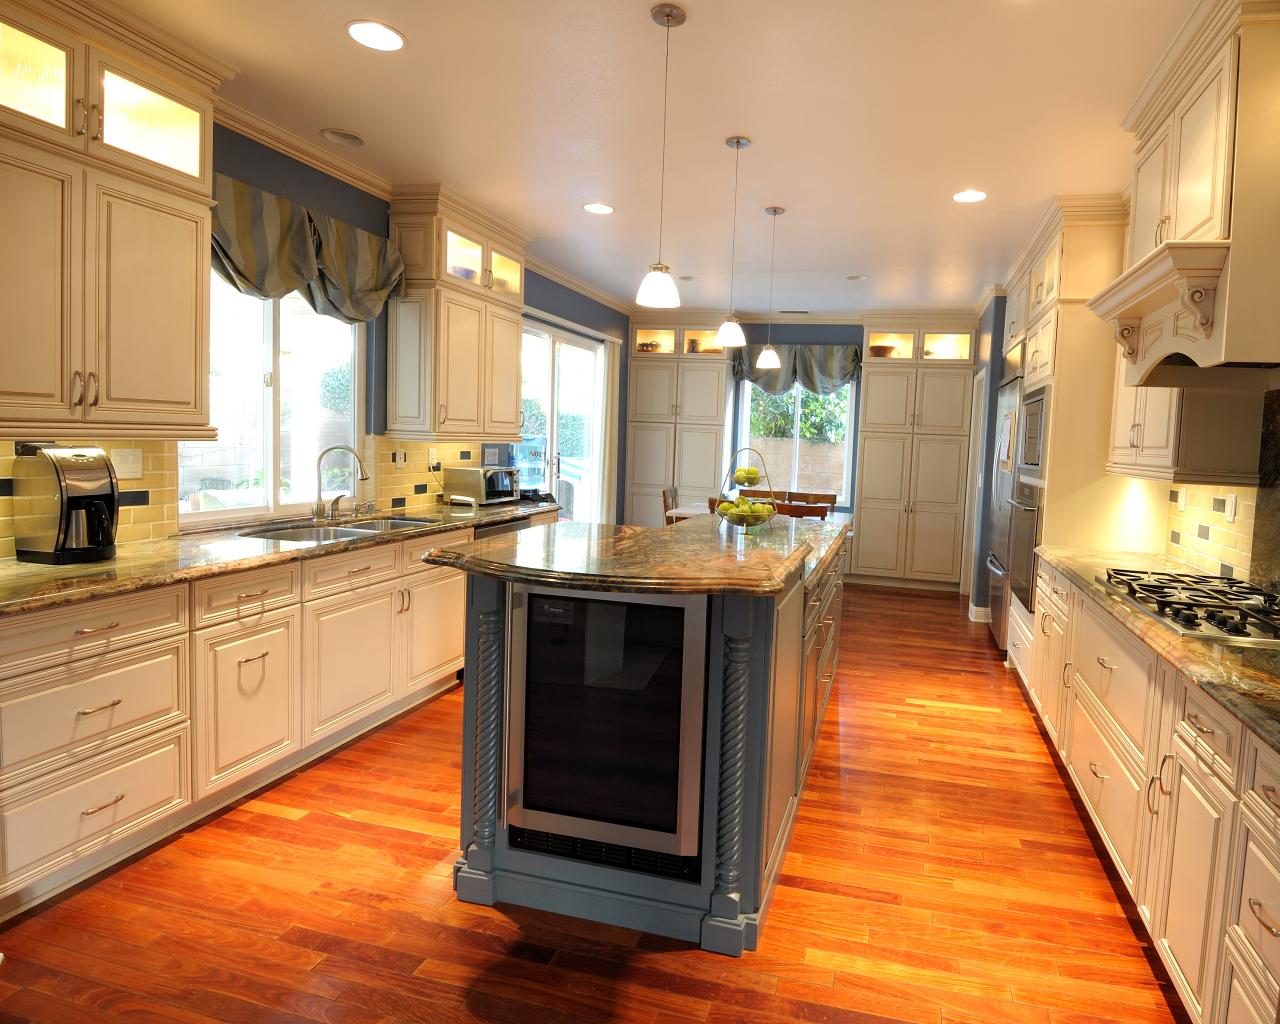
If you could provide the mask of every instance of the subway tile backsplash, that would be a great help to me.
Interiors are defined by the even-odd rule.
[[[1245,580],[1249,579],[1252,556],[1254,525],[1258,499],[1258,488],[1233,485],[1183,485],[1186,492],[1185,508],[1179,509],[1179,489],[1169,491],[1169,538],[1166,544],[1166,554],[1188,566],[1195,571]],[[1228,523],[1226,513],[1227,497],[1234,493],[1237,500],[1235,520]]]

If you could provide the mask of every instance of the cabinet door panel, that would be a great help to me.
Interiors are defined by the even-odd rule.
[[[958,580],[960,571],[960,538],[963,515],[959,512],[922,510],[913,507],[908,517],[906,574],[909,578],[942,581]]]
[[[864,431],[895,432],[911,432],[915,404],[916,369],[911,367],[891,367],[878,366],[864,368],[861,386],[860,428]]]
[[[485,428],[487,432],[499,434],[519,434],[521,420],[521,323],[519,317],[499,308],[490,306],[487,311],[485,364],[486,397],[485,410]]]
[[[439,431],[480,430],[482,426],[482,357],[486,324],[486,305],[467,296],[441,290],[440,294],[438,326],[440,331],[438,350],[439,363],[437,377],[437,422]]]
[[[634,489],[628,492],[626,522],[631,525],[651,527],[661,527],[669,524],[664,522],[663,502],[660,490]]]
[[[631,362],[628,415],[633,420],[672,420],[675,416],[677,385],[677,367],[675,361],[643,362],[637,359]]]
[[[400,596],[399,580],[304,604],[304,746],[362,717],[393,698],[397,667],[397,619]]]
[[[184,202],[153,189],[91,171],[88,176],[88,221],[86,225],[85,340],[86,372],[98,375],[85,396],[86,418],[92,422],[206,426],[208,422],[208,363],[209,211],[200,205]]]
[[[86,136],[80,134],[87,111],[84,101],[83,82],[85,49],[77,38],[41,21],[26,18],[7,8],[0,24],[0,123],[30,134],[38,135],[74,149],[84,150]]]
[[[672,485],[674,473],[673,461],[674,457],[675,429],[674,424],[633,423],[629,428],[628,459],[628,474],[631,487],[661,488]]]
[[[1075,785],[1094,815],[1100,831],[1110,847],[1126,886],[1132,889],[1137,857],[1136,843],[1141,802],[1146,782],[1136,779],[1106,738],[1085,701],[1078,697],[1072,704],[1072,716],[1066,762]]]
[[[679,421],[723,426],[725,418],[725,378],[727,366],[724,362],[711,362],[700,364],[681,362],[678,367],[677,414]]]
[[[71,403],[83,397],[83,383],[73,384],[73,372],[80,370],[81,324],[76,312],[80,298],[83,236],[81,186],[84,173],[73,161],[7,140],[0,149],[0,220],[11,243],[0,245],[0,305],[4,310],[5,322],[0,342],[0,419],[79,421],[83,411]]]
[[[687,425],[682,422],[675,427],[675,470],[674,481],[679,497],[687,491],[714,492],[721,482],[721,469],[723,433],[722,428]]]
[[[1130,265],[1138,262],[1158,246],[1161,236],[1168,236],[1167,224],[1163,223],[1169,211],[1169,156],[1171,120],[1148,143],[1138,157],[1135,172],[1130,233]]]
[[[913,440],[911,483],[911,502],[913,510],[919,505],[954,511],[960,510],[964,503],[967,482],[965,473],[968,443],[966,438],[917,435]]]
[[[388,429],[428,432],[432,429],[431,347],[431,311],[432,295],[430,291],[416,290],[390,302],[388,322]]]
[[[1180,239],[1217,239],[1225,235],[1225,199],[1230,160],[1229,146],[1231,110],[1230,44],[1216,64],[1179,105],[1174,115],[1177,134],[1176,173],[1173,209],[1173,237]]]
[[[972,376],[970,370],[949,370],[922,368],[917,373],[914,430],[927,433],[968,434],[971,411],[971,397]]]
[[[867,506],[859,505],[856,516],[858,528],[855,540],[856,547],[854,573],[899,577],[903,574],[905,525],[906,513],[898,506]]]
[[[1140,405],[1140,424],[1137,433],[1138,447],[1135,460],[1141,465],[1171,467],[1177,465],[1180,404],[1180,390],[1170,388],[1143,388]]]
[[[862,435],[859,446],[859,502],[889,502],[902,507],[907,502],[909,493],[909,470],[913,440],[908,436],[884,435]]]
[[[465,573],[442,569],[419,575],[406,590],[405,609],[401,617],[406,633],[406,650],[405,671],[401,677],[400,693],[426,686],[452,674],[462,668],[465,648],[466,580]]]
[[[276,761],[300,747],[301,632],[299,610],[295,608],[271,614],[267,621],[247,626],[241,623],[199,631],[196,635],[196,780],[198,795],[203,796]]]
[[[1118,351],[1116,357],[1116,365],[1113,398],[1113,412],[1109,461],[1114,464],[1123,465],[1133,464],[1137,460],[1136,433],[1135,425],[1139,423],[1140,389],[1124,384],[1124,369],[1123,354]]]

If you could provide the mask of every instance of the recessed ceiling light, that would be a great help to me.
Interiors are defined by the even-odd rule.
[[[953,194],[953,200],[959,203],[969,204],[981,202],[987,199],[987,194],[983,191],[975,189],[966,189]]]
[[[682,275],[677,278],[681,281],[691,281],[695,280],[695,276],[691,275]]]
[[[320,134],[325,140],[339,145],[355,147],[361,146],[365,143],[362,137],[352,132],[337,128],[321,129]]]
[[[607,204],[600,202],[588,202],[582,206],[586,212],[597,215],[608,215],[614,213],[614,208]]]
[[[846,280],[853,282],[865,281],[867,279],[867,275],[863,274],[853,274],[847,276]]]
[[[395,29],[376,21],[355,21],[347,24],[347,31],[351,38],[365,47],[385,52],[396,51],[402,48],[405,43],[404,37]]]

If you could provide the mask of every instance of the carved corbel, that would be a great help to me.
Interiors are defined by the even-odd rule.
[[[1216,288],[1187,282],[1179,288],[1179,302],[1181,309],[1192,318],[1192,324],[1205,341],[1212,335]]]
[[[1131,360],[1136,358],[1138,350],[1139,329],[1142,321],[1137,318],[1116,318],[1112,322],[1115,341],[1121,346],[1124,356]]]

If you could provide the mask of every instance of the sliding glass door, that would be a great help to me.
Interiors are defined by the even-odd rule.
[[[604,462],[604,389],[606,377],[606,357],[604,344],[525,324],[522,347],[522,403],[524,444],[520,446],[516,462],[523,488],[537,488],[553,494],[562,506],[561,518],[585,522],[602,521]]]

